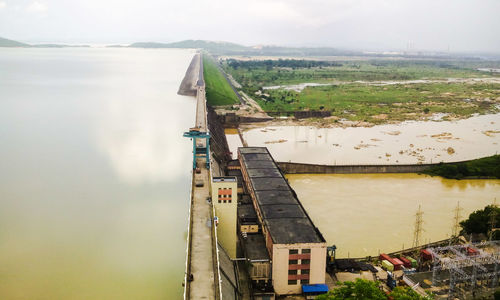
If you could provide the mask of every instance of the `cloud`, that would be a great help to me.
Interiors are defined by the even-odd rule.
[[[0,9],[2,9],[6,7],[6,3],[2,1],[0,1]]]
[[[46,4],[39,1],[35,1],[28,5],[27,7],[27,11],[35,13],[43,13],[47,11],[48,9],[47,5]]]

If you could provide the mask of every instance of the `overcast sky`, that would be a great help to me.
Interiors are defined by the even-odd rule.
[[[500,0],[275,0],[54,0],[0,0],[0,36],[27,42],[108,43],[128,43],[138,41],[155,41],[166,42],[187,39],[199,39],[231,41],[247,45],[264,44],[302,46],[330,46],[342,48],[377,50],[387,49],[404,50],[409,46],[415,50],[434,50],[469,51],[500,52]]]

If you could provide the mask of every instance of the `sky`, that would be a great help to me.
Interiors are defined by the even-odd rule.
[[[481,52],[500,53],[500,0],[282,0],[63,0],[0,0],[0,36],[26,42],[100,43],[104,44],[154,41],[169,42],[190,39],[198,39],[235,42],[246,45],[320,46],[329,46],[344,49],[367,50],[427,50],[461,52]]]

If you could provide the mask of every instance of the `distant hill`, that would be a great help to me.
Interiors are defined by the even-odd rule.
[[[344,55],[360,55],[360,52],[348,51],[340,50],[333,48],[326,47],[322,48],[298,48],[284,47],[268,46],[250,47],[228,42],[219,42],[200,40],[187,40],[183,41],[170,43],[143,42],[139,43],[133,43],[128,47],[141,48],[188,48],[203,49],[215,55],[241,55],[264,56],[268,55],[285,56],[321,56]]]
[[[129,47],[140,48],[185,48],[204,49],[213,53],[231,52],[246,51],[252,48],[237,44],[226,42],[219,42],[200,40],[186,40],[184,41],[169,43],[143,42],[131,44]]]
[[[0,37],[0,47],[20,47],[41,48],[56,48],[77,47],[91,47],[88,45],[75,45],[55,44],[35,44],[33,45],[25,43],[18,42],[16,41],[3,38]]]
[[[30,45],[23,43],[12,40],[7,39],[3,38],[0,37],[0,47],[29,47]]]

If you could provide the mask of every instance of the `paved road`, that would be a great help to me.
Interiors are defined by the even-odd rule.
[[[193,191],[193,196],[191,210],[191,216],[192,220],[191,229],[191,273],[193,276],[193,281],[190,282],[190,295],[189,299],[215,299],[215,280],[213,256],[212,231],[211,225],[212,207],[206,200],[209,196],[209,188],[207,182],[209,177],[208,170],[204,168],[205,162],[200,158],[198,164],[201,168],[201,174],[194,174],[194,180],[203,180],[205,183],[203,187],[195,187]]]

